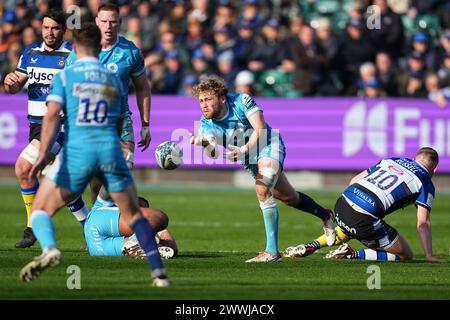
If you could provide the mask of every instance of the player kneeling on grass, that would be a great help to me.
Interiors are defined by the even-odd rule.
[[[278,251],[278,225],[279,215],[276,199],[299,210],[311,213],[322,220],[328,244],[332,246],[335,241],[334,224],[330,211],[323,208],[307,195],[296,191],[287,178],[283,171],[283,165],[286,152],[284,144],[280,134],[265,122],[261,108],[250,95],[228,93],[224,80],[218,77],[212,76],[206,78],[193,88],[193,95],[198,101],[203,115],[200,121],[200,127],[197,135],[191,135],[191,143],[203,147],[208,157],[218,158],[217,144],[229,149],[224,156],[233,161],[241,161],[244,166],[251,174],[255,180],[255,190],[264,219],[266,235],[266,247],[264,252],[246,262],[251,263],[280,261],[281,255]]]
[[[101,188],[99,195],[88,216],[85,224],[84,231],[87,247],[91,256],[121,256],[125,255],[141,259],[145,259],[145,253],[139,244],[133,231],[126,222],[119,209],[110,197],[105,189]],[[149,222],[153,228],[158,234],[158,249],[161,257],[165,259],[170,259],[177,255],[178,249],[175,240],[167,229],[169,218],[165,213],[157,209],[150,208],[148,202],[145,198],[139,197],[139,204],[143,215]]]
[[[330,259],[353,259],[387,261],[412,260],[413,253],[407,241],[392,227],[383,220],[385,216],[412,203],[417,206],[417,229],[423,248],[426,260],[430,262],[443,262],[432,255],[432,236],[430,214],[435,193],[435,189],[431,179],[437,168],[439,157],[437,152],[433,148],[425,147],[419,150],[414,160],[403,158],[392,158],[384,159],[374,166],[360,173],[352,179],[350,185],[337,201],[334,209],[335,219],[338,225],[336,229],[337,233],[336,245],[343,243],[339,248],[325,255]],[[285,256],[296,257],[304,257],[310,255],[324,245],[324,238],[323,236],[307,244],[287,248],[284,252]],[[370,249],[358,250],[353,250],[346,242],[352,238],[357,239]]]

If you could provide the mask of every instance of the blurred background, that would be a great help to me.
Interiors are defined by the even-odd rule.
[[[191,88],[205,75],[217,74],[225,79],[231,91],[253,94],[264,111],[267,122],[281,133],[287,145],[286,169],[295,186],[307,188],[341,188],[353,174],[374,164],[382,157],[398,156],[413,157],[418,148],[428,145],[437,149],[441,156],[440,174],[436,179],[437,188],[450,190],[450,118],[449,114],[450,84],[450,0],[377,0],[369,1],[347,0],[182,0],[150,1],[117,1],[122,15],[121,35],[134,42],[144,54],[147,78],[152,88],[152,147],[143,153],[137,151],[135,176],[139,182],[159,184],[190,184],[248,187],[252,184],[251,179],[235,166],[221,163],[210,165],[204,159],[198,163],[194,161],[195,150],[185,145],[185,164],[175,171],[164,171],[156,167],[153,152],[158,144],[168,139],[183,143],[184,136],[174,132],[178,129],[193,131],[201,113],[191,95]],[[3,93],[3,77],[15,69],[24,47],[40,39],[41,17],[50,8],[60,8],[66,11],[73,4],[81,7],[81,22],[93,21],[101,1],[0,0],[0,181],[14,181],[14,161],[27,143],[26,96],[22,94],[11,96]],[[130,105],[136,111],[134,97],[129,97]],[[70,41],[71,33],[69,29],[65,37]]]

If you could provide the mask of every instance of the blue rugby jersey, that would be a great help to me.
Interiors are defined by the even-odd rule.
[[[31,123],[42,123],[42,117],[47,113],[46,100],[49,93],[50,86],[55,75],[66,66],[66,59],[69,55],[72,49],[71,43],[63,42],[59,48],[53,51],[49,51],[45,50],[45,45],[42,41],[41,43],[35,43],[25,48],[23,53],[20,58],[16,71],[25,74],[28,78],[28,118]]]
[[[349,202],[357,205],[361,208],[368,214],[376,218],[382,218],[388,214],[413,203],[426,208],[431,211],[433,201],[435,194],[435,189],[428,171],[419,163],[413,160],[405,158],[390,158],[382,160],[377,164],[368,170],[369,174],[350,186],[344,191],[343,195]]]

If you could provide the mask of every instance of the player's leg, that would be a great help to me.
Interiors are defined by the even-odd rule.
[[[280,200],[286,204],[301,211],[307,212],[319,218],[323,221],[323,227],[328,246],[334,245],[336,234],[334,228],[335,227],[331,210],[324,209],[323,207],[318,204],[306,194],[296,191],[287,179],[286,175],[282,171],[274,190],[274,195],[276,199]]]
[[[271,158],[260,158],[258,161],[255,183],[255,190],[263,216],[266,234],[266,246],[265,251],[255,258],[247,260],[246,262],[272,262],[279,261],[281,257],[280,253],[278,251],[278,230],[279,214],[276,201],[273,195],[273,189],[277,182],[278,177],[281,171],[280,163],[276,160]]]
[[[134,232],[142,248],[146,254],[147,259],[152,270],[152,277],[156,286],[168,286],[169,282],[160,256],[155,238],[155,233],[152,227],[146,218],[142,214],[139,205],[136,190],[133,182],[127,186],[126,190],[110,190],[110,194],[116,204],[118,205],[121,215]]]
[[[287,247],[284,251],[283,255],[286,257],[306,257],[314,253],[321,248],[328,246],[326,237],[323,233],[322,235],[310,242],[305,244],[299,244],[301,245]],[[335,227],[336,237],[334,245],[339,245],[347,242],[352,238],[343,232],[343,230],[338,226]]]
[[[77,197],[68,190],[60,187],[48,178],[44,178],[32,206],[31,223],[34,233],[41,246],[42,254],[35,258],[22,269],[20,273],[20,280],[29,282],[37,278],[41,272],[47,268],[59,264],[62,255],[56,244],[56,240],[54,226],[52,220],[53,215],[68,202]]]
[[[37,179],[29,180],[28,175],[39,154],[39,148],[40,144],[37,139],[33,139],[17,158],[15,165],[15,172],[17,180],[21,190],[22,197],[25,207],[27,215],[27,224],[22,237],[16,242],[15,247],[18,248],[26,248],[31,246],[35,243],[36,239],[32,231],[30,218],[31,214],[31,207],[39,186],[39,182]],[[30,130],[33,131],[31,126]]]

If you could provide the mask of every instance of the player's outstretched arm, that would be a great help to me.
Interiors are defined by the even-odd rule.
[[[4,82],[5,91],[10,94],[15,94],[22,90],[28,79],[28,77],[24,74],[20,72],[16,71],[15,71],[6,75]]]
[[[58,103],[51,101],[47,103],[48,110],[44,117],[41,131],[40,144],[39,156],[37,161],[33,166],[29,174],[29,179],[35,179],[39,171],[43,169],[47,163],[50,155],[50,150],[51,144],[56,134],[59,123],[59,116],[62,106]]]
[[[417,206],[417,229],[423,248],[426,260],[430,262],[436,262],[441,263],[446,261],[435,258],[432,254],[432,230],[430,218],[430,213],[428,209],[422,206]]]
[[[141,129],[141,141],[138,142],[138,147],[143,149],[140,151],[145,151],[149,147],[151,139],[151,135],[149,129],[150,116],[151,104],[151,89],[146,77],[145,72],[139,76],[132,79],[136,92],[136,99],[140,114],[142,126]]]

